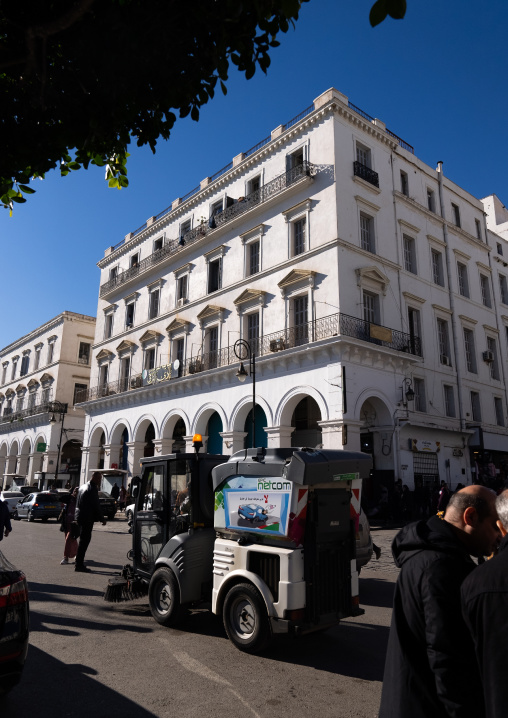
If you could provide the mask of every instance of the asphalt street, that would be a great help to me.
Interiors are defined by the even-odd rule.
[[[31,608],[30,648],[22,682],[5,698],[0,700],[0,715],[33,718],[56,716],[79,718],[104,718],[119,714],[124,718],[152,718],[208,716],[212,718],[307,716],[354,718],[374,718],[377,714],[396,571],[388,549],[395,530],[374,531],[374,539],[384,552],[363,569],[360,580],[361,603],[366,613],[357,619],[344,621],[337,628],[296,639],[278,637],[269,653],[253,657],[236,650],[227,639],[220,619],[204,609],[192,612],[179,630],[162,628],[151,618],[146,597],[122,604],[107,604],[102,598],[108,579],[121,569],[131,544],[126,522],[121,518],[95,528],[86,559],[92,574],[75,573],[72,565],[60,565],[64,539],[55,522],[14,522],[14,532],[0,544],[1,551],[28,575]]]

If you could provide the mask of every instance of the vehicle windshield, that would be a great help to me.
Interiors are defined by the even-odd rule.
[[[36,501],[39,503],[54,503],[59,501],[59,497],[55,494],[38,494],[36,497]]]
[[[105,492],[101,491],[98,492],[100,498],[110,499],[112,498],[111,495]]]
[[[19,497],[23,497],[23,494],[20,492],[10,491],[1,492],[4,499],[11,498]]]

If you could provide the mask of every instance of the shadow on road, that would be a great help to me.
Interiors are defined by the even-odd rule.
[[[395,583],[391,581],[387,581],[383,579],[367,578],[360,578],[360,604],[363,606],[371,606],[389,608],[393,608],[393,599],[395,587]]]
[[[363,624],[352,621],[342,621],[339,625],[325,631],[312,633],[295,638],[284,635],[275,636],[274,641],[267,652],[258,656],[258,658],[311,667],[317,670],[348,676],[361,681],[382,681],[389,628],[384,626]],[[177,628],[167,629],[157,626],[155,630],[167,631],[171,635],[177,637],[179,633],[191,633],[197,636],[205,636],[228,640],[221,619],[204,608],[190,612]],[[140,611],[144,608],[149,612],[148,604],[140,603],[137,607]],[[114,611],[122,610],[119,603]]]
[[[75,597],[94,596],[101,596],[104,592],[88,588],[83,588],[76,586],[68,586],[61,584],[40,583],[29,581],[29,597],[31,601],[60,601],[65,600],[64,595]]]
[[[110,632],[121,630],[132,633],[145,634],[149,634],[153,632],[153,628],[144,628],[128,622],[113,623],[109,614],[107,620],[102,621],[98,620],[94,620],[89,617],[81,618],[73,618],[68,615],[64,616],[58,616],[54,614],[46,614],[41,611],[35,610],[30,610],[30,632],[40,631],[44,633],[50,633],[67,636],[76,636],[88,630]]]
[[[72,718],[110,718],[110,716],[120,716],[124,718],[156,718],[155,714],[126,698],[122,694],[103,685],[90,677],[97,675],[97,671],[85,665],[79,664],[65,664],[40,649],[31,646],[21,682],[6,696],[0,699],[0,715],[21,718],[34,718],[34,716],[72,716]],[[76,697],[70,706],[69,699],[71,695]],[[46,708],[42,708],[41,701],[46,704]]]

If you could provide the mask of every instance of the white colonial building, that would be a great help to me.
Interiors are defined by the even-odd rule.
[[[202,433],[208,451],[230,453],[252,444],[252,381],[238,382],[234,342],[246,339],[256,359],[256,445],[281,446],[301,445],[371,451],[378,481],[445,480],[453,486],[472,480],[469,444],[480,428],[507,448],[505,336],[499,345],[502,319],[492,281],[493,270],[483,203],[445,177],[441,163],[434,170],[415,157],[412,148],[333,88],[317,98],[309,108],[233,161],[106,252],[99,263],[101,278],[90,390],[81,396],[87,417],[82,478],[95,466],[123,468],[136,475],[141,456],[190,446],[193,433]]]
[[[73,483],[79,482],[85,415],[84,409],[74,406],[77,391],[86,391],[89,386],[91,351],[95,330],[95,318],[66,311],[0,350],[0,486],[37,485],[42,488],[54,483],[56,473],[58,485],[63,485],[69,480]]]

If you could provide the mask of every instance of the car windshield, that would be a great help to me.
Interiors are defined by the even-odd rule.
[[[247,508],[253,510],[255,510],[259,507],[256,505],[250,504],[252,505],[248,505]]]
[[[2,492],[2,497],[5,499],[10,498],[23,497],[23,495],[21,492],[9,491],[4,491],[6,492]]]
[[[36,497],[36,501],[39,503],[54,503],[59,501],[59,499],[57,495],[53,494],[38,494]]]
[[[105,492],[101,491],[98,492],[100,498],[110,499],[112,498],[111,495]]]

